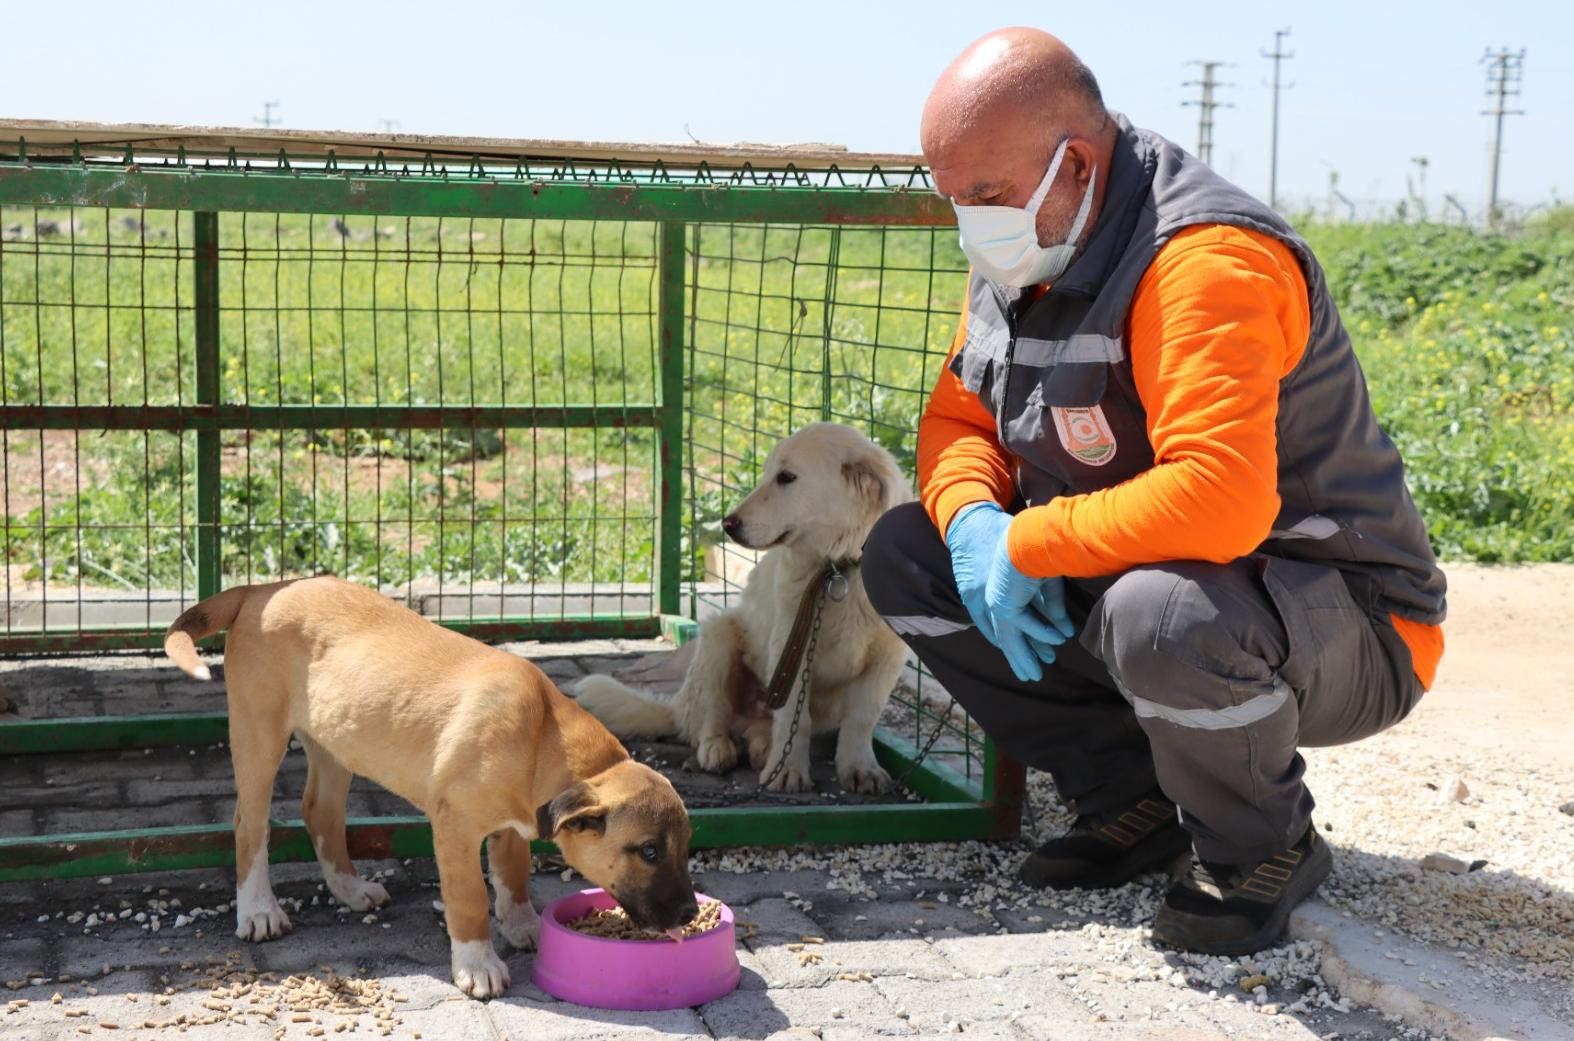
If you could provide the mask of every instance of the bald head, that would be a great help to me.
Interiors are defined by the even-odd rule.
[[[1035,216],[1040,245],[1062,242],[1071,234],[1083,194],[1091,194],[1090,217],[1079,236],[1085,243],[1102,209],[1107,174],[1119,131],[1106,108],[1094,75],[1064,43],[1047,33],[1029,28],[1007,28],[987,34],[967,47],[941,74],[925,103],[920,142],[937,191],[957,205],[1026,206],[1046,174],[1057,146],[1066,141],[1063,161]]]
[[[1046,139],[1072,133],[1090,136],[1102,129],[1108,118],[1097,82],[1088,67],[1059,39],[1040,30],[1016,27],[991,32],[968,46],[940,75],[925,104],[920,137],[926,156],[947,152],[970,137],[995,134],[1013,127],[1028,127]]]

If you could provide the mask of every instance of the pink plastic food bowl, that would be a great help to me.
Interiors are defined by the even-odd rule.
[[[723,903],[719,926],[682,942],[616,940],[586,935],[569,929],[566,924],[592,911],[616,906],[616,901],[601,889],[590,889],[555,900],[545,909],[532,971],[533,983],[553,996],[573,1004],[606,1009],[649,1011],[690,1007],[713,1001],[735,990],[740,980],[733,912]],[[695,894],[702,903],[710,898]]]

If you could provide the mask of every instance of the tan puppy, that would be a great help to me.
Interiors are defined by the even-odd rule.
[[[766,460],[761,482],[721,524],[728,537],[746,547],[767,551],[750,574],[738,602],[703,623],[681,689],[667,702],[603,674],[587,677],[574,688],[578,702],[622,737],[680,736],[694,746],[696,763],[705,770],[726,771],[736,764],[742,742],[752,767],[773,778],[769,787],[782,792],[811,789],[808,733],[838,729],[835,763],[839,782],[848,791],[881,792],[890,786],[889,774],[877,763],[872,742],[874,727],[904,667],[908,648],[870,606],[856,562],[871,528],[885,511],[912,498],[902,474],[891,455],[853,427],[815,422],[775,445]],[[796,682],[785,705],[772,713],[760,702],[760,693],[780,660],[804,591],[830,560],[848,566],[845,598],[824,601],[820,635],[810,669],[810,696],[801,721],[803,731],[789,748],[788,737],[801,693]]]
[[[563,695],[539,669],[525,660],[449,631],[372,591],[332,576],[228,590],[183,612],[165,636],[165,652],[188,676],[210,679],[193,641],[228,629],[225,659],[231,753],[236,782],[237,937],[262,941],[285,934],[291,924],[272,893],[267,852],[272,782],[293,731],[309,756],[302,810],[330,891],[357,912],[388,901],[384,888],[357,876],[346,848],[345,801],[353,774],[364,775],[414,804],[429,816],[450,938],[454,982],[473,998],[496,996],[510,985],[509,971],[492,946],[478,847],[486,839],[500,930],[513,946],[533,947],[540,921],[528,898],[531,838],[554,838],[568,863],[616,897],[636,923],[655,929],[677,928],[698,912],[688,868],[689,819],[677,792],[662,775],[632,760],[605,728]]]

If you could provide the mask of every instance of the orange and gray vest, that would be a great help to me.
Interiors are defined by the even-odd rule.
[[[1017,491],[1027,507],[1116,485],[1154,466],[1144,407],[1137,393],[1125,342],[1128,311],[1137,285],[1159,251],[1178,231],[1193,224],[1228,224],[1278,238],[1298,257],[1308,288],[1312,330],[1300,362],[1280,383],[1277,425],[1279,515],[1259,553],[1334,565],[1364,606],[1430,625],[1443,621],[1445,584],[1406,482],[1398,450],[1377,423],[1359,364],[1317,261],[1308,246],[1279,215],[1170,141],[1116,117],[1119,131],[1100,217],[1081,255],[1037,300],[972,275],[965,346],[952,359],[952,369],[994,416],[1001,445],[1015,457]]]

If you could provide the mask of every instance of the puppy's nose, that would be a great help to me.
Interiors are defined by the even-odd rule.
[[[721,522],[721,526],[724,532],[730,536],[735,536],[741,527],[743,522],[737,514],[733,513],[724,517]]]
[[[685,926],[689,924],[697,917],[699,909],[697,903],[694,899],[690,899],[684,906],[679,909],[679,918],[680,924]]]

